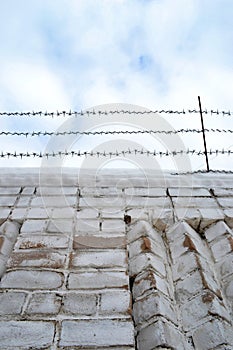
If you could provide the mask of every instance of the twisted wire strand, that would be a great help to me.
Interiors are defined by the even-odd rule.
[[[131,134],[129,135],[138,134],[164,134],[168,135],[182,133],[202,133],[202,129],[180,129],[178,130],[131,130],[133,131],[125,130],[118,130],[120,131],[115,130],[111,131],[107,130],[108,131],[74,131],[52,132],[44,131],[22,132],[16,132],[4,131],[0,132],[0,136],[23,136],[27,137],[40,136],[55,136],[78,135],[93,135],[91,136],[100,135],[108,135]],[[216,129],[210,128],[212,129],[204,129],[204,132],[223,133],[233,133],[233,130],[229,129]]]
[[[231,170],[215,169],[217,170],[208,170],[210,171],[204,170],[189,171],[185,172],[179,172],[171,173],[171,175],[186,175],[203,174],[210,174],[208,173],[217,174],[233,174],[233,171]]]
[[[30,157],[37,158],[35,157],[42,158],[58,157],[69,156],[76,156],[80,157],[83,156],[88,157],[86,156],[97,157],[110,157],[108,158],[114,157],[130,155],[140,155],[155,156],[164,157],[162,156],[192,155],[201,156],[205,154],[205,152],[201,150],[200,151],[194,150],[180,150],[168,151],[170,150],[162,151],[155,151],[157,150],[152,151],[141,149],[142,150],[136,149],[129,149],[123,150],[118,151],[118,150],[110,152],[102,151],[101,152],[95,151],[68,151],[44,152],[45,153],[39,152],[24,152],[20,153],[14,152],[0,152],[0,158],[21,158]],[[207,153],[211,155],[221,155],[225,154],[230,155],[233,153],[233,150],[227,150],[221,149],[223,150],[209,150]]]
[[[37,116],[42,117],[69,117],[74,116],[72,117],[85,116],[93,116],[110,115],[112,116],[117,114],[138,115],[143,115],[147,114],[149,115],[160,114],[179,115],[196,114],[201,112],[195,109],[169,110],[164,109],[158,110],[147,110],[143,111],[129,110],[115,110],[105,111],[97,110],[93,109],[92,111],[56,111],[52,112],[34,111],[22,112],[18,111],[14,112],[5,112],[7,111],[0,112],[0,116],[4,116],[33,117]],[[229,110],[222,111],[217,109],[218,110],[208,110],[206,109],[201,111],[203,114],[207,114],[221,116],[232,116],[233,112]]]

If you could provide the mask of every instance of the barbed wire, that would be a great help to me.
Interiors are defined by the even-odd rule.
[[[142,148],[141,150],[137,149],[117,150],[111,152],[101,151],[80,151],[82,150],[74,151],[68,151],[44,152],[46,153],[38,152],[24,152],[20,153],[14,152],[0,152],[0,158],[11,158],[9,157],[20,158],[31,157],[48,158],[52,157],[75,156],[82,157],[80,156],[102,157],[112,157],[117,156],[115,157],[121,156],[125,157],[127,155],[138,155],[157,156],[161,157],[165,156],[190,155],[194,155],[201,156],[205,154],[205,152],[201,150],[200,151],[194,150],[180,150],[168,151],[170,150],[162,151],[158,151],[154,150],[154,151],[145,150]],[[229,155],[233,154],[233,150],[227,150],[223,149],[221,150],[210,150],[206,153],[213,155],[225,154]]]
[[[204,174],[210,174],[208,173],[217,174],[233,174],[233,171],[231,170],[224,170],[220,169],[212,170],[210,169],[209,171],[205,170],[188,171],[186,172],[179,172],[173,173],[172,171],[171,175],[187,175]]]
[[[62,111],[48,112],[38,111],[18,112],[20,111],[12,112],[0,112],[0,116],[7,116],[12,117],[10,116],[27,117],[37,117],[35,116],[44,117],[64,117],[95,116],[108,115],[112,116],[118,114],[125,114],[134,116],[135,115],[140,115],[168,114],[172,115],[174,114],[179,115],[196,114],[201,112],[195,109],[171,110],[167,110],[163,109],[159,110],[146,110],[142,111],[130,110],[112,110],[108,111],[94,110],[91,111]],[[217,109],[215,110],[208,110],[206,109],[201,111],[205,114],[221,116],[233,116],[233,112],[229,110],[222,111]]]
[[[177,130],[123,130],[117,130],[109,131],[111,130],[103,131],[74,131],[52,132],[47,131],[19,132],[12,132],[4,131],[0,132],[0,136],[23,136],[27,137],[40,136],[55,136],[78,135],[106,135],[111,134],[109,135],[129,134],[133,135],[134,134],[166,134],[168,135],[182,133],[202,133],[202,129],[181,129]],[[216,129],[210,128],[212,129],[204,129],[204,132],[223,133],[233,133],[233,130],[229,129]]]

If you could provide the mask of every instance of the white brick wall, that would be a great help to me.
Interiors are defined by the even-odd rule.
[[[79,180],[74,173],[63,174],[63,187],[58,174],[39,178],[35,172],[15,173],[0,176],[0,350],[20,349],[73,350],[77,349],[124,350],[182,349],[187,350],[233,349],[232,323],[233,313],[233,199],[232,176],[173,176],[165,174],[166,180],[148,172],[147,179],[137,174],[117,171],[106,175],[84,174]]]

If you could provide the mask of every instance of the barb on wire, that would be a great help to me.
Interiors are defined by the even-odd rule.
[[[157,156],[161,157],[165,156],[190,155],[194,155],[201,156],[205,154],[205,152],[201,150],[200,151],[194,150],[180,150],[168,151],[170,150],[162,151],[158,151],[154,150],[154,151],[145,150],[142,148],[141,150],[137,149],[118,150],[110,152],[102,151],[80,151],[82,150],[75,151],[68,151],[44,152],[46,153],[38,152],[24,152],[20,153],[14,152],[0,152],[0,158],[19,158],[32,157],[37,158],[35,157],[44,158],[58,157],[69,156],[76,156],[80,157],[83,156],[88,157],[86,156],[97,157],[116,157],[121,156],[125,157],[127,154],[131,155],[138,155]],[[227,150],[221,149],[223,150],[212,150],[208,151],[208,154],[213,155],[218,155],[223,154],[232,155],[233,151]]]
[[[118,114],[125,114],[134,116],[137,115],[146,115],[144,114],[151,115],[161,114],[178,115],[183,115],[196,114],[200,112],[196,109],[170,110],[163,109],[159,110],[146,110],[142,111],[130,110],[112,110],[108,111],[94,110],[94,109],[90,111],[60,111],[48,112],[38,111],[18,112],[20,111],[12,112],[0,112],[0,116],[7,116],[12,117],[10,116],[25,117],[37,117],[35,116],[44,117],[65,117],[94,116],[98,116],[105,115],[112,116]],[[220,115],[225,116],[232,116],[233,112],[229,110],[228,111],[210,110],[205,110],[202,111],[203,114],[215,115],[220,116]]]
[[[109,131],[111,130],[103,131],[70,131],[56,132],[42,131],[34,132],[36,131],[30,132],[12,132],[4,131],[0,132],[0,136],[23,136],[27,137],[40,136],[54,136],[77,135],[106,135],[111,134],[109,135],[129,134],[133,135],[134,134],[166,134],[168,135],[182,133],[200,133],[203,131],[199,129],[180,129],[178,130],[126,130],[122,130],[116,131],[118,130]],[[205,132],[222,133],[233,133],[233,130],[229,129],[216,129],[210,128],[212,129],[204,129]]]

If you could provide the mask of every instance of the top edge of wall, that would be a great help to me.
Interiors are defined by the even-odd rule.
[[[205,187],[209,188],[216,187],[230,188],[233,187],[233,174],[208,173],[204,173],[181,175],[175,175],[168,171],[160,171],[149,169],[100,169],[66,168],[1,168],[0,173],[0,186],[85,186],[89,186],[93,187],[97,186],[140,187]]]

